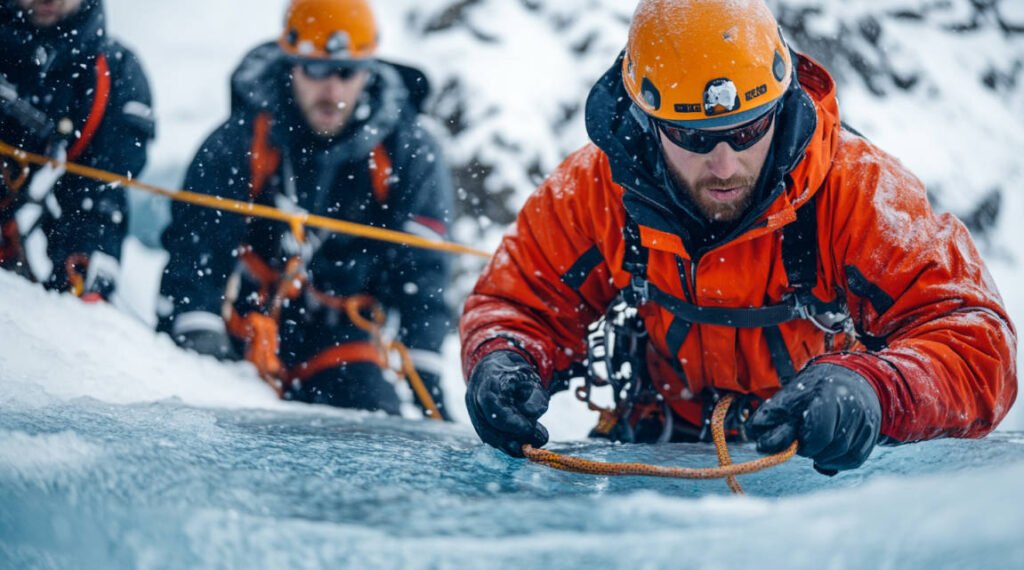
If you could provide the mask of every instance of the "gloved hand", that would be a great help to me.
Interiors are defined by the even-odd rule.
[[[441,378],[437,373],[420,370],[416,370],[421,379],[425,387],[429,392],[441,416],[444,421],[452,421],[446,406],[444,398],[444,393],[441,386]],[[427,410],[416,395],[415,400],[418,405],[426,417],[428,414]]]
[[[859,374],[842,366],[824,363],[808,366],[757,410],[751,421],[751,434],[757,441],[758,452],[775,453],[785,450],[794,440],[799,440],[798,455],[814,459],[814,468],[825,475],[835,475],[838,471],[853,469],[863,464],[878,441],[881,423],[881,412],[879,400],[872,386]]]
[[[93,303],[101,301],[109,301],[113,300],[117,288],[120,271],[120,265],[117,259],[100,251],[94,251],[88,259],[83,291],[81,297],[83,301]]]
[[[235,349],[229,336],[224,331],[206,330],[193,330],[173,336],[175,342],[184,349],[191,350],[200,354],[213,356],[220,360],[238,360],[239,356]]]
[[[515,352],[502,350],[488,354],[477,363],[470,375],[466,396],[466,403],[472,423],[482,441],[514,457],[523,457],[521,446],[527,443],[539,448],[548,442],[547,428],[538,423],[538,418],[548,409],[549,395],[543,386],[539,375],[523,356]]]

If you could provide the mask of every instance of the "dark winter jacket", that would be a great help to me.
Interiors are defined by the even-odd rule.
[[[68,160],[125,175],[137,176],[145,164],[148,141],[155,135],[149,84],[136,56],[106,34],[102,1],[84,0],[78,12],[51,28],[35,28],[14,1],[0,1],[0,75],[16,89],[18,97],[46,115],[57,134],[50,140],[40,140],[9,116],[0,111],[0,139],[29,151],[54,153],[59,146],[65,146]],[[65,287],[64,264],[71,254],[91,255],[98,251],[118,259],[127,229],[127,201],[125,190],[67,174],[54,185],[52,194],[57,200],[43,200],[42,216],[35,224],[47,238],[49,259],[54,268],[47,284],[59,288]],[[3,250],[9,254],[5,266],[25,253],[15,251],[19,235],[26,238],[33,228],[25,226],[6,234]],[[15,210],[26,205],[27,185],[0,215],[0,221],[7,221],[10,231]]]
[[[534,363],[546,384],[586,356],[587,324],[599,318],[622,290],[647,300],[639,309],[650,338],[646,362],[656,390],[678,416],[696,426],[702,421],[701,393],[713,389],[768,398],[812,360],[846,367],[870,381],[882,404],[882,434],[899,442],[946,436],[979,437],[991,431],[1008,412],[1017,392],[1016,334],[1000,297],[964,225],[950,215],[936,215],[930,208],[923,185],[894,158],[841,126],[834,82],[827,72],[809,58],[798,57],[798,80],[785,97],[754,205],[743,220],[719,234],[689,211],[689,206],[671,194],[659,153],[632,116],[617,63],[593,88],[587,107],[588,130],[594,143],[572,154],[529,200],[465,305],[461,326],[465,374],[486,355],[497,350],[516,350]],[[810,303],[840,303],[849,313],[861,341],[844,352],[807,316],[758,326],[748,317],[769,306],[780,308],[801,295]],[[790,254],[794,243],[811,247]]]
[[[311,133],[292,98],[287,66],[272,43],[257,48],[246,57],[232,77],[232,112],[230,118],[205,141],[187,172],[185,189],[306,212],[368,225],[441,238],[446,235],[453,202],[451,182],[437,143],[418,123],[418,103],[425,91],[425,78],[416,70],[383,63],[374,71],[349,125],[330,141]],[[418,355],[434,362],[452,318],[441,293],[449,281],[449,261],[445,254],[311,229],[304,252],[313,289],[341,298],[366,292],[401,315],[400,338]],[[162,284],[162,294],[173,302],[173,310],[160,325],[175,336],[202,329],[224,329],[220,318],[227,280],[239,265],[239,246],[244,243],[269,267],[278,271],[297,250],[287,224],[235,215],[178,203],[172,209],[173,221],[162,237],[170,258]],[[286,366],[293,367],[332,345],[365,338],[343,315],[306,297],[290,304],[281,320],[281,358]],[[279,154],[279,163],[264,181],[254,165],[252,150],[266,147]],[[234,307],[241,313],[261,308],[244,294]],[[269,133],[261,134],[269,119]]]

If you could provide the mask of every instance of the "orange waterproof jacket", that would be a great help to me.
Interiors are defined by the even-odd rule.
[[[747,328],[686,322],[657,302],[639,308],[650,336],[647,362],[656,388],[680,417],[699,423],[701,402],[696,396],[708,387],[768,397],[780,388],[779,351],[797,372],[813,360],[846,366],[864,376],[878,392],[883,412],[882,435],[901,442],[946,436],[979,437],[991,431],[1008,411],[1016,396],[1016,335],[1000,297],[965,227],[952,216],[932,213],[923,184],[892,157],[840,125],[834,82],[827,72],[807,57],[799,56],[798,83],[786,94],[766,168],[762,201],[728,238],[709,244],[693,238],[696,217],[673,207],[659,153],[631,116],[616,63],[594,88],[587,103],[588,129],[593,142],[571,155],[528,200],[466,303],[460,327],[466,377],[481,357],[495,350],[516,350],[533,361],[545,383],[586,356],[586,326],[603,315],[620,291],[630,287],[624,230],[632,222],[647,253],[647,277],[651,286],[698,307],[753,308],[782,303],[794,291],[782,259],[784,227],[796,222],[800,208],[813,219],[817,244],[817,274],[812,293],[821,302],[838,301],[846,306],[861,340],[848,350],[828,350],[828,335],[806,319],[767,328]]]

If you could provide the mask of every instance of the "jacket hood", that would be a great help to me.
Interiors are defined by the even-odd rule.
[[[47,73],[84,61],[89,61],[95,58],[106,38],[105,17],[102,0],[84,0],[75,14],[49,28],[38,28],[29,21],[27,12],[19,7],[14,0],[0,0],[0,68],[19,74],[33,72]]]
[[[591,140],[608,156],[613,180],[625,189],[623,203],[630,215],[641,225],[680,236],[692,252],[705,240],[709,224],[681,194],[670,176],[657,140],[647,130],[642,122],[646,120],[633,105],[622,83],[620,57],[590,91],[586,105],[586,125]],[[797,54],[796,78],[783,97],[771,149],[759,179],[754,202],[745,215],[729,232],[711,245],[734,239],[751,228],[765,225],[766,219],[784,209],[792,210],[806,202],[821,185],[835,152],[840,127],[833,80],[823,68],[805,56]]]
[[[275,119],[273,135],[276,144],[284,145],[298,136],[330,148],[329,153],[336,160],[365,157],[401,124],[415,122],[423,101],[430,92],[426,78],[419,70],[380,60],[353,113],[349,124],[342,133],[331,139],[318,138],[310,132],[292,97],[289,76],[290,63],[274,42],[267,42],[250,51],[232,74],[231,83],[232,113],[248,115],[269,111]]]

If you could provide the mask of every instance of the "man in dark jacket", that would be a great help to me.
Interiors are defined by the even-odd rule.
[[[137,176],[146,162],[147,145],[155,134],[150,91],[146,77],[135,55],[106,34],[102,0],[0,0],[0,139],[14,147],[130,176]],[[33,168],[24,184],[0,181],[0,265],[59,290],[71,289],[89,299],[110,298],[115,289],[122,242],[128,228],[125,189],[66,174],[56,167]],[[20,168],[8,159],[6,166],[10,179],[15,179]]]
[[[450,178],[435,140],[420,125],[417,112],[426,91],[426,79],[418,71],[374,58],[378,35],[370,5],[361,0],[293,0],[280,41],[261,45],[248,54],[232,77],[232,115],[203,145],[187,173],[185,189],[436,238],[445,237],[453,203]],[[449,263],[444,254],[316,230],[297,238],[286,225],[176,203],[163,242],[170,255],[161,290],[174,307],[160,323],[182,347],[228,359],[241,350],[287,399],[399,414],[399,400],[393,386],[385,380],[380,353],[371,344],[371,335],[353,324],[344,306],[350,301],[372,299],[401,316],[398,336],[409,348],[416,368],[444,416],[439,349],[451,323],[442,290],[449,278]]]

